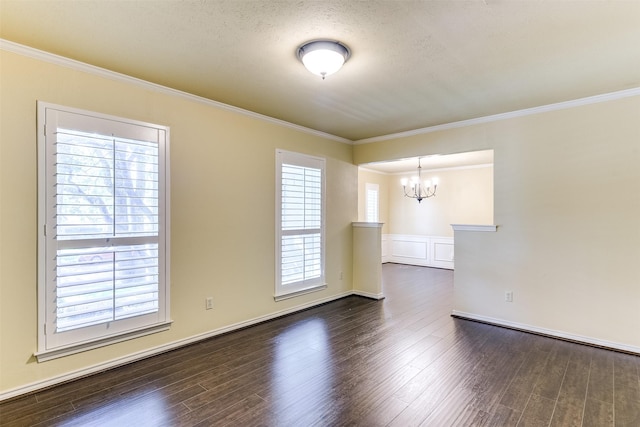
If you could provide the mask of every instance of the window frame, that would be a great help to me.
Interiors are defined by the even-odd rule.
[[[38,311],[38,350],[34,355],[41,362],[169,329],[170,325],[170,224],[169,127],[38,101],[37,105],[38,185],[38,291],[37,299]],[[59,332],[55,331],[56,307],[54,286],[56,273],[47,274],[55,266],[58,250],[64,250],[66,240],[56,240],[52,227],[56,220],[47,220],[55,210],[55,203],[51,203],[56,181],[54,177],[56,152],[53,146],[58,143],[56,135],[59,123],[62,129],[69,125],[76,126],[73,130],[129,139],[128,135],[138,132],[147,135],[156,135],[156,140],[150,140],[158,145],[158,230],[157,235],[158,255],[157,259],[158,271],[158,308],[154,312]],[[109,238],[83,238],[90,247],[107,247]],[[133,244],[140,244],[140,239],[113,238],[113,249],[126,246],[125,240]]]
[[[327,288],[325,276],[326,230],[326,159],[305,154],[276,149],[276,201],[275,218],[276,222],[275,255],[275,269],[276,273],[274,291],[274,300],[278,301],[321,290]],[[321,203],[320,236],[321,240],[320,269],[320,276],[312,279],[286,284],[282,284],[282,241],[283,237],[282,214],[282,172],[284,164],[300,167],[319,169],[321,176],[321,195],[320,199]]]
[[[380,217],[379,213],[380,207],[380,198],[379,185],[374,183],[365,183],[365,216],[366,222],[371,222],[378,223]],[[371,218],[370,203],[370,192],[372,191],[376,193],[374,218]]]

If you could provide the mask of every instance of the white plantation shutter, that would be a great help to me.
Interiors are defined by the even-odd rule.
[[[129,236],[158,236],[158,160],[158,144],[112,137],[108,138],[77,131],[58,128],[55,132],[55,144],[54,148],[55,164],[56,227],[57,238],[61,240],[94,237]]]
[[[56,333],[158,311],[158,254],[157,245],[138,245],[101,248],[62,249],[57,251],[56,262]]]
[[[40,277],[42,297],[39,301],[42,329],[38,351],[43,354],[136,331],[166,326],[168,319],[168,289],[166,269],[168,216],[166,178],[166,152],[168,137],[166,128],[47,104],[39,104],[40,120],[45,122],[44,139],[40,147],[44,168],[40,168],[41,220],[44,229],[40,254],[42,271]]]
[[[365,194],[366,208],[366,222],[379,222],[379,187],[377,184],[367,183],[365,185],[366,190]]]
[[[324,160],[291,152],[277,151],[277,231],[278,237],[277,260],[276,297],[293,294],[320,286],[324,286],[324,229],[323,225],[324,201]]]

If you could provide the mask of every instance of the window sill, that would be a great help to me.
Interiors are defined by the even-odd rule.
[[[274,297],[275,302],[296,297],[310,293],[319,291],[323,290],[327,288],[327,284],[323,284],[315,286],[286,294],[276,295]]]
[[[45,351],[35,353],[34,355],[37,359],[38,363],[44,362],[58,358],[67,356],[94,349],[108,345],[129,340],[151,334],[168,330],[170,328],[172,321],[168,321],[163,323],[127,332],[116,336],[108,337],[95,341],[87,342]]]

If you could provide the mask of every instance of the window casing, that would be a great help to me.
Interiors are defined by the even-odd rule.
[[[169,128],[40,102],[38,106],[39,200],[39,270],[38,293],[39,333],[37,358],[42,361],[165,329],[169,326],[169,190],[168,164]]]
[[[325,159],[281,150],[276,150],[276,275],[275,296],[276,300],[292,297],[304,293],[326,288],[324,267],[325,261]]]
[[[365,186],[365,193],[366,215],[366,222],[379,222],[379,188],[378,184],[366,183]]]

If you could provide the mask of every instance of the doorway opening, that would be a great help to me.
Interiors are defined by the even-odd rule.
[[[368,222],[372,217],[371,212],[375,211],[379,222],[384,223],[382,230],[382,261],[450,269],[454,269],[454,236],[451,224],[493,225],[494,190],[493,185],[493,150],[478,151],[454,154],[422,156],[418,157],[359,165],[358,174],[358,221]],[[407,197],[400,182],[402,178],[411,179],[417,175],[418,160],[420,160],[422,180],[438,181],[436,195],[418,202],[415,198]],[[375,196],[371,189],[377,190]]]

